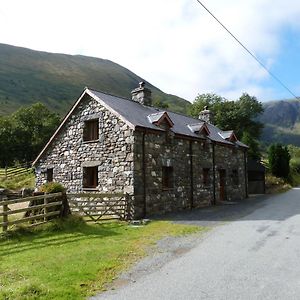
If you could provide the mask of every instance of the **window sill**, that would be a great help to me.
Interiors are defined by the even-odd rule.
[[[83,187],[83,191],[98,191],[98,189],[97,188],[89,187]]]
[[[95,143],[99,142],[99,139],[95,140],[83,141],[83,144]]]

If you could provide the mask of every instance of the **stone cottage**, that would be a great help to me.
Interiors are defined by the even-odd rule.
[[[222,131],[213,125],[211,112],[207,109],[200,113],[199,119],[153,107],[151,100],[151,91],[141,82],[140,86],[132,91],[132,99],[127,99],[86,88],[63,120],[59,127],[33,163],[36,171],[36,183],[37,187],[48,181],[60,182],[66,187],[68,192],[124,192],[132,195],[134,218],[144,217],[148,215],[216,204],[218,201],[237,200],[247,197],[247,171],[246,166],[247,146],[238,141],[233,131]]]

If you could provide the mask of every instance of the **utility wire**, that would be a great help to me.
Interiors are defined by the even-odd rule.
[[[239,40],[235,35],[231,33],[223,23],[203,4],[200,0],[195,0],[221,25],[222,26],[238,44],[258,63],[261,67],[267,71],[270,76],[274,79],[295,98],[299,99],[283,82],[266,67],[250,50],[241,42]]]

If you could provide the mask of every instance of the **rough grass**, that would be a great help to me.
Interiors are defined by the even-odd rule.
[[[17,176],[12,177],[14,178],[6,179],[0,179],[0,188],[4,188],[12,190],[19,190],[23,188],[34,188],[35,184],[35,177],[34,173],[30,173],[21,175]]]
[[[22,228],[12,233],[8,233],[0,239],[0,255],[1,259],[0,270],[0,299],[82,299],[97,292],[105,289],[106,284],[110,283],[120,272],[127,268],[136,260],[144,255],[146,247],[154,245],[156,241],[167,235],[182,235],[197,232],[204,229],[200,227],[175,224],[164,221],[156,221],[141,227],[133,227],[121,222],[88,225],[80,219],[72,217],[65,221],[57,221],[46,225],[42,227],[29,230]]]

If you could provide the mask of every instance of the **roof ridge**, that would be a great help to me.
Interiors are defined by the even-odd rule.
[[[166,113],[168,112],[166,111],[159,111],[152,113],[148,116],[155,115],[157,115],[163,113],[161,114]]]
[[[96,92],[111,96],[121,98],[119,99],[123,99],[129,101],[133,101],[132,99],[117,95],[111,94],[113,93],[106,92],[92,88],[88,87],[86,87],[84,88],[95,92]]]
[[[190,116],[186,114],[177,112],[167,109],[163,109],[159,107],[153,106],[147,106],[145,107],[153,108],[159,111],[156,112],[171,112],[171,113],[183,116],[194,119],[195,120],[200,120],[195,117],[191,116]],[[102,91],[100,90],[88,87],[85,88],[89,90],[105,94],[111,96],[130,101],[134,101],[132,99],[121,96],[115,95],[111,93]],[[145,106],[144,104],[143,106]]]

